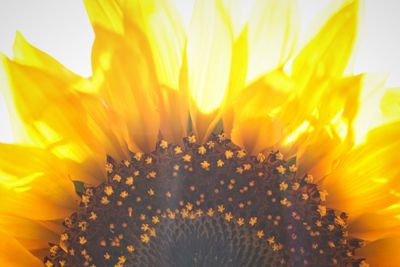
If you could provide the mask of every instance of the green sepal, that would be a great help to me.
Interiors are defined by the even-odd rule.
[[[85,186],[84,182],[77,180],[72,180],[72,181],[74,185],[75,191],[78,196],[82,196],[84,194],[85,190]]]
[[[287,166],[290,166],[295,165],[296,167],[296,156],[295,156],[291,158],[287,161]]]

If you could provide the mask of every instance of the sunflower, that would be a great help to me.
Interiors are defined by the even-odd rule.
[[[0,144],[0,199],[0,262],[2,266],[112,266],[366,266],[399,266],[400,259],[395,247],[400,246],[399,227],[399,143],[400,125],[396,107],[398,92],[388,90],[382,101],[385,115],[391,115],[391,121],[370,130],[364,142],[356,142],[356,125],[360,120],[359,111],[366,108],[361,100],[371,81],[370,75],[350,75],[345,71],[351,56],[357,33],[358,1],[346,1],[333,13],[310,41],[297,51],[297,8],[293,1],[257,1],[249,21],[242,20],[239,4],[234,1],[199,1],[195,3],[190,29],[186,32],[175,7],[169,0],[129,1],[89,1],[85,2],[95,35],[92,56],[92,77],[86,78],[69,71],[53,58],[28,43],[20,34],[16,36],[13,59],[3,57],[3,64],[8,83],[6,94],[18,139],[17,144]]]

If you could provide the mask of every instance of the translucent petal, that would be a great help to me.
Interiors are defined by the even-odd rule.
[[[357,34],[356,35],[358,16],[358,1],[352,1],[344,6],[326,22],[319,32],[301,51],[294,60],[292,68],[293,72],[293,76],[299,83],[299,88],[309,95],[317,91],[315,85],[320,83],[327,79],[329,79],[341,77],[349,61]]]
[[[120,146],[126,146],[133,151],[138,149],[146,151],[151,151],[156,141],[159,131],[160,122],[159,113],[157,109],[157,95],[159,87],[150,48],[146,38],[137,26],[125,20],[126,26],[126,30],[124,38],[103,28],[97,27],[95,30],[96,38],[93,50],[93,58],[99,58],[99,61],[94,62],[95,76],[99,75],[103,76],[102,81],[99,85],[100,95],[104,98],[110,118],[109,122],[113,124],[112,128],[116,134],[120,136]]]
[[[394,204],[399,202],[400,182],[398,179],[400,172],[399,168],[400,160],[397,155],[400,148],[399,136],[400,132],[400,122],[395,123],[382,126],[370,132],[365,143],[357,147],[342,157],[336,168],[327,176],[323,182],[323,187],[329,191],[328,205],[334,208],[348,212],[351,217],[355,219],[359,216],[369,213],[373,211],[379,214],[385,214],[385,210]],[[354,232],[358,231],[357,227],[353,227]],[[368,234],[364,230],[360,229],[364,234]]]
[[[232,50],[232,61],[231,66],[229,83],[227,91],[224,100],[222,104],[223,119],[224,125],[224,131],[229,134],[232,130],[233,126],[234,106],[240,93],[245,87],[245,81],[247,72],[248,54],[248,45],[247,41],[248,33],[247,27],[245,27],[238,37],[234,42]]]
[[[279,1],[269,0],[257,0],[254,6],[254,9],[249,18],[248,24],[249,36],[249,57],[247,78],[246,81],[249,82],[253,81],[269,71],[283,66],[292,54],[294,47],[298,30],[299,20],[298,10],[296,1],[290,0]]]
[[[121,6],[123,1],[113,0],[109,1],[95,0],[86,0],[84,1],[92,26],[99,25],[109,30],[114,31],[118,33],[122,33],[124,29],[123,22],[123,14]]]
[[[160,130],[162,137],[167,140],[178,144],[182,142],[183,137],[187,136],[187,129],[189,118],[189,110],[187,101],[188,97],[186,93],[182,90],[179,91],[171,89],[167,87],[163,87],[160,91],[160,98],[158,107],[160,112]]]
[[[146,36],[151,47],[157,73],[160,83],[174,89],[178,89],[179,73],[182,62],[183,49],[185,38],[185,31],[179,14],[171,0],[158,0],[142,1],[137,0],[133,1],[127,1],[125,9],[126,17],[138,25]]]
[[[77,196],[74,190],[71,179],[87,179],[83,171],[70,161],[64,160],[60,160],[47,151],[42,149],[24,146],[7,144],[0,144],[0,171],[1,175],[0,184],[0,200],[2,204],[0,206],[0,211],[36,220],[49,220],[63,218],[77,207]]]
[[[188,78],[188,87],[200,111],[205,113],[209,113],[216,109],[221,103],[227,88],[231,63],[232,41],[232,37],[224,9],[220,1],[196,1],[190,28],[188,35],[187,48]]]
[[[98,128],[90,127],[92,119],[91,115],[96,116],[99,122],[100,117],[92,114],[100,113],[102,108],[101,103],[95,96],[79,92],[73,88],[74,82],[59,78],[34,67],[19,64],[19,63],[6,59],[5,61],[11,89],[11,93],[14,104],[19,117],[22,121],[25,132],[29,137],[28,143],[48,149],[59,156],[81,162],[86,161],[89,157],[93,161],[97,161],[102,167],[105,156],[104,146],[99,146],[104,139],[101,135],[96,136]]]
[[[158,105],[160,116],[160,130],[163,138],[171,142],[180,143],[186,133],[188,118],[187,92],[179,87],[179,80],[184,50],[185,32],[180,16],[172,1],[168,0],[157,1],[152,0],[150,1],[127,1],[124,11],[127,18],[140,28],[145,35],[151,48],[152,54],[157,75],[161,87],[158,93],[159,100]]]
[[[384,95],[381,101],[381,109],[383,113],[384,116],[389,119],[396,120],[400,119],[400,88],[392,88],[394,89],[387,90]]]
[[[14,54],[14,61],[19,63],[25,65],[37,68],[54,76],[66,81],[71,81],[78,80],[81,78],[66,68],[51,56],[35,47],[31,44],[23,37],[21,33],[17,32],[14,42],[13,50]]]
[[[286,75],[280,71],[275,71],[264,76],[239,93],[234,101],[233,108],[234,117],[233,122],[232,138],[234,142],[244,146],[253,153],[257,153],[268,148],[272,149],[273,147],[277,148],[277,145],[284,140],[285,134],[285,123],[276,113],[286,101],[292,84]]]

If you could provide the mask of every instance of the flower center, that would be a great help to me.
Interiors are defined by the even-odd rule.
[[[106,166],[108,181],[97,186],[85,186],[81,196],[80,210],[64,220],[65,231],[61,235],[59,244],[51,244],[50,253],[44,260],[45,266],[239,266],[363,266],[365,259],[357,259],[353,256],[356,249],[362,245],[362,241],[348,238],[345,213],[339,213],[325,206],[325,192],[319,190],[309,174],[299,177],[296,172],[295,158],[285,161],[279,152],[272,152],[268,155],[248,156],[245,151],[220,134],[204,144],[197,144],[194,136],[185,137],[183,146],[171,145],[162,139],[151,154],[133,153],[130,159],[117,163],[109,156]]]

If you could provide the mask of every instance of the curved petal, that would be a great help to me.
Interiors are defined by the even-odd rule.
[[[248,56],[248,45],[247,41],[248,33],[247,27],[245,27],[233,44],[232,51],[232,59],[229,82],[227,91],[224,98],[222,105],[222,112],[223,124],[225,133],[230,135],[233,128],[234,106],[240,93],[245,87],[245,81],[247,72]]]
[[[0,171],[1,175],[0,182],[0,201],[1,199],[0,211],[19,216],[37,220],[49,220],[63,218],[68,215],[77,208],[78,200],[71,179],[86,179],[81,170],[66,160],[61,160],[42,149],[17,145],[4,144],[0,144]]]
[[[376,240],[385,236],[400,235],[400,204],[395,204],[391,206],[382,210],[376,211],[372,210],[368,211],[357,217],[352,219],[351,223],[349,225],[349,231],[355,236],[364,240]]]
[[[3,214],[0,214],[0,228],[5,232],[20,242],[20,244],[30,251],[48,248],[48,242],[58,242],[59,237],[59,233],[54,232],[43,226],[39,222],[24,218],[21,217]]]
[[[359,216],[370,213],[373,211],[379,214],[391,214],[384,211],[394,204],[399,202],[400,190],[400,182],[398,178],[400,175],[400,160],[398,156],[398,152],[400,148],[400,142],[398,137],[400,134],[400,122],[394,123],[382,126],[370,132],[365,143],[354,149],[341,159],[338,165],[333,171],[323,182],[323,187],[329,191],[328,205],[334,208],[348,212],[351,219],[355,219]],[[364,231],[369,228],[366,226],[363,231],[361,221],[358,221],[359,230],[354,224],[353,232],[361,231],[365,235],[369,234]]]
[[[279,143],[284,140],[287,122],[280,118],[277,113],[284,104],[288,97],[288,93],[293,85],[291,80],[281,71],[276,71],[268,74],[258,80],[242,91],[238,96],[233,105],[234,117],[232,135],[232,140],[238,144],[243,146],[252,153],[257,153],[265,149],[277,149]]]
[[[160,130],[162,138],[169,141],[177,144],[181,143],[183,139],[187,134],[187,126],[189,119],[189,110],[187,100],[188,98],[186,92],[174,90],[167,87],[163,87],[160,91],[160,98],[158,108],[160,112]]]
[[[66,68],[51,56],[35,47],[29,43],[27,41],[22,35],[21,33],[17,32],[14,42],[13,49],[14,61],[20,64],[40,69],[42,71],[47,72],[51,75],[63,80],[67,82],[76,81],[82,78]]]
[[[123,37],[100,27],[95,28],[96,37],[93,50],[94,65],[95,75],[94,80],[97,76],[101,76],[101,82],[98,83],[99,88],[99,94],[104,98],[105,104],[105,108],[109,114],[110,118],[109,122],[114,133],[119,136],[121,147],[127,146],[131,151],[138,150],[151,151],[156,141],[159,131],[159,113],[157,109],[157,94],[159,87],[150,48],[146,38],[137,26],[125,20],[126,26],[126,30]]]
[[[93,164],[98,164],[98,169],[102,169],[105,157],[104,146],[98,145],[103,143],[104,137],[98,134],[97,121],[93,122],[94,116],[99,116],[92,114],[100,113],[102,108],[100,101],[96,100],[96,96],[91,95],[79,92],[73,88],[74,83],[49,74],[37,68],[20,64],[11,60],[5,59],[5,64],[9,79],[11,90],[11,94],[16,110],[24,128],[24,134],[29,135],[24,141],[47,149],[58,156],[80,162],[84,162],[90,158]],[[101,174],[97,178],[102,179]]]
[[[133,1],[127,1],[124,7],[125,17],[140,28],[145,35],[151,48],[154,64],[161,87],[158,93],[159,100],[158,105],[160,116],[160,131],[163,138],[171,142],[180,143],[186,134],[188,118],[187,92],[179,86],[180,73],[183,61],[185,36],[185,30],[178,11],[171,0],[157,0],[143,1],[135,0]]]
[[[400,88],[393,88],[391,89],[386,91],[382,99],[380,104],[383,115],[389,119],[393,119],[395,120],[400,118]]]
[[[135,0],[133,1],[127,1],[126,6],[124,9],[126,18],[138,25],[147,38],[151,47],[152,52],[156,69],[160,83],[174,89],[179,89],[179,73],[182,62],[183,49],[185,38],[185,32],[184,27],[178,12],[171,0],[153,0],[145,1]]]
[[[353,48],[356,36],[358,13],[358,1],[352,1],[346,4],[335,14],[331,17],[321,29],[319,33],[306,45],[296,57],[293,63],[293,76],[301,85],[305,86],[304,93],[311,93],[317,88],[309,86],[320,82],[325,79],[341,77],[349,61]]]
[[[39,267],[44,265],[39,259],[34,256],[15,239],[11,237],[7,234],[0,230],[0,266],[20,267],[24,267],[28,266],[33,267]]]
[[[232,33],[221,1],[196,1],[187,41],[187,65],[188,83],[187,85],[193,99],[190,110],[195,133],[198,135],[200,140],[204,140],[210,122],[216,121],[216,116],[220,113],[216,111],[220,105],[227,89],[231,65],[232,41]],[[207,123],[202,123],[202,121],[207,121]]]
[[[344,78],[337,81],[319,92],[321,94],[318,103],[314,108],[313,113],[297,117],[298,121],[296,121],[296,113],[287,114],[288,108],[284,108],[286,113],[282,117],[289,121],[293,118],[291,123],[300,127],[290,133],[286,140],[287,141],[283,146],[283,151],[292,151],[288,154],[296,154],[299,160],[299,172],[303,173],[307,172],[311,173],[316,177],[321,178],[331,172],[334,162],[352,147],[354,140],[354,136],[353,123],[356,117],[359,106],[358,100],[362,84],[363,75],[357,75]],[[294,138],[291,135],[301,128],[307,121],[307,126],[298,137]],[[302,103],[308,104],[308,100],[304,98],[298,106],[302,106]],[[289,140],[291,137],[293,141]]]
[[[279,1],[269,0],[259,0],[255,3],[253,12],[250,16],[248,24],[249,36],[249,55],[248,70],[246,82],[248,83],[257,79],[264,74],[272,70],[283,66],[286,62],[293,52],[296,39],[296,33],[298,32],[299,18],[298,10],[296,1],[290,0]]]
[[[400,236],[393,236],[393,237],[382,239],[369,243],[365,247],[358,250],[357,251],[356,255],[360,257],[365,257],[367,261],[370,266],[383,267],[396,267],[400,265],[400,256],[398,248],[400,247]]]
[[[124,30],[123,21],[123,14],[121,6],[123,1],[115,0],[108,1],[96,0],[85,0],[84,2],[92,25],[94,26],[98,25],[103,27],[109,30],[114,31],[121,34]]]
[[[304,118],[315,112],[315,107],[325,103],[320,100],[326,101],[325,96],[336,82],[343,77],[343,74],[352,53],[356,36],[358,13],[358,1],[352,1],[343,6],[340,10],[329,19],[319,32],[300,52],[294,59],[292,66],[292,76],[296,84],[296,90],[297,96],[300,101],[307,100],[304,102],[300,102],[300,107],[295,115],[288,115],[293,118]]]

